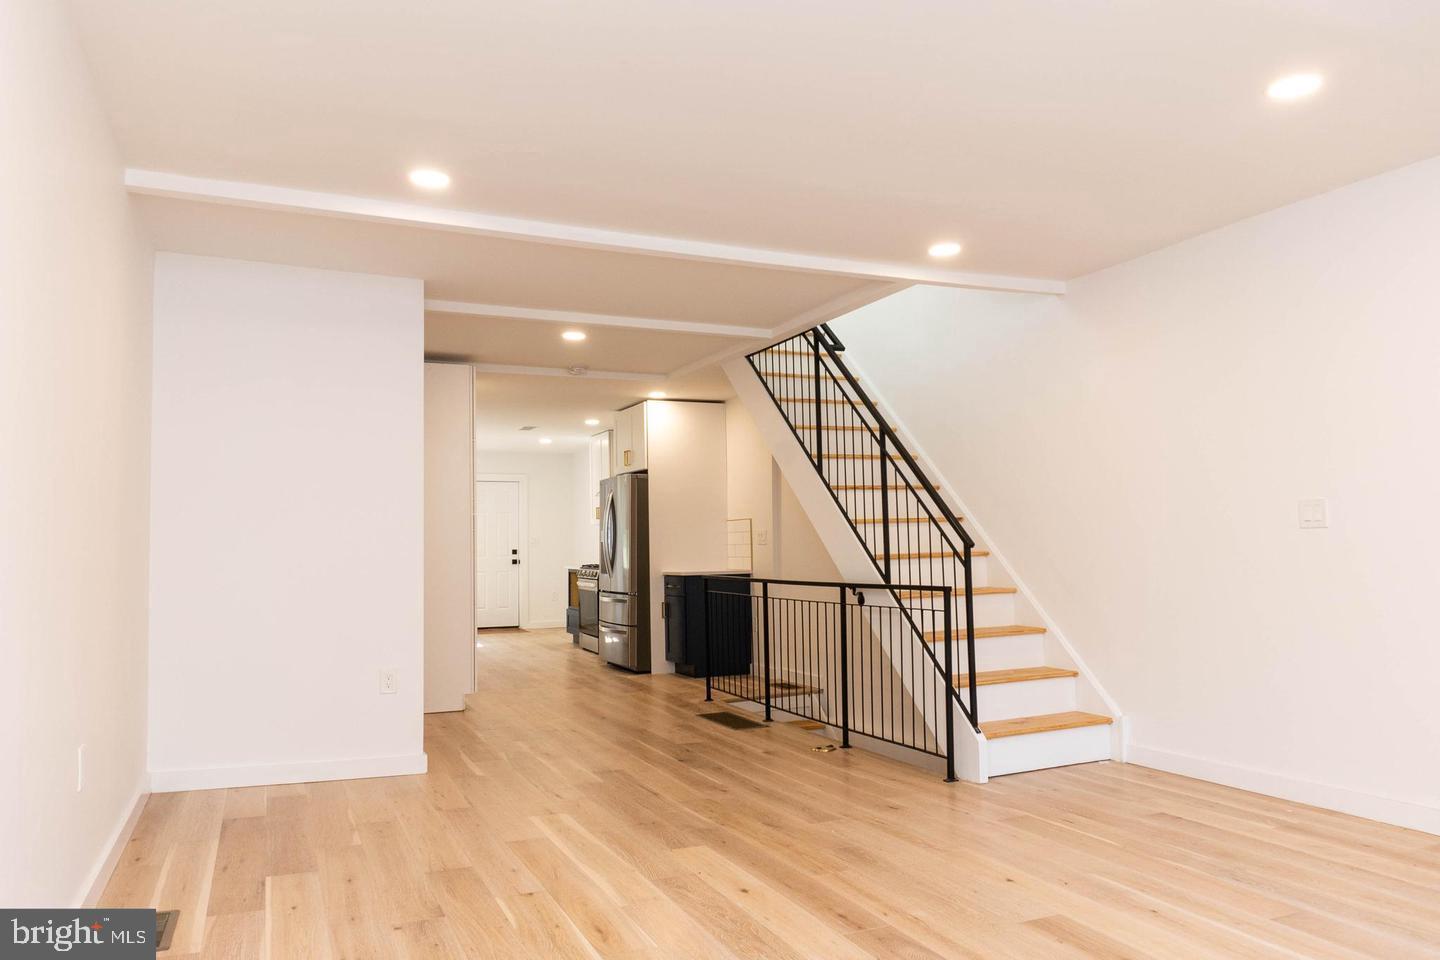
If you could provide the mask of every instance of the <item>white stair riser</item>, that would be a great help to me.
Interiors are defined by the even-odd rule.
[[[1070,677],[977,686],[980,721],[988,721],[1071,711],[1075,709],[1075,679]],[[959,690],[962,702],[968,703],[968,689],[962,686]]]
[[[1021,635],[989,638],[976,638],[975,647],[979,671],[1007,669],[1045,665],[1044,635]],[[951,643],[951,650],[954,673],[967,673],[966,645],[962,640]],[[943,662],[944,654],[943,648],[937,644],[935,651],[936,657]]]
[[[995,626],[1015,623],[1015,594],[979,594],[974,599],[974,614],[977,626]],[[906,607],[928,626],[930,623],[943,621],[943,603],[939,600],[912,599],[904,602]],[[952,616],[955,628],[963,628],[965,614],[962,596],[956,593],[953,597]],[[872,597],[867,590],[867,601],[879,605],[895,605],[893,600],[887,593]]]
[[[962,572],[959,564],[943,558],[932,560],[892,560],[892,574],[889,582],[922,585],[932,585],[941,581],[940,577]],[[972,556],[972,583],[977,586],[988,585],[989,580],[988,557]]]
[[[1111,726],[1103,724],[1056,731],[992,739],[987,742],[989,776],[993,777],[1007,774],[1079,763],[1111,759]]]

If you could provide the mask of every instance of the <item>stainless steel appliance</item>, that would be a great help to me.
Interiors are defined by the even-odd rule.
[[[650,631],[649,627],[648,478],[645,473],[626,473],[600,482],[601,513],[599,586],[599,654],[603,661],[635,671],[649,672],[651,668]]]
[[[598,652],[599,642],[599,601],[598,588],[599,564],[586,564],[578,568],[576,579],[579,617],[577,639],[581,648],[593,653]]]

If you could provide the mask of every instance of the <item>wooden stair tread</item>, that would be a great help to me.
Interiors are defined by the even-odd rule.
[[[1016,625],[977,627],[975,631],[975,639],[981,639],[1013,636],[1034,635],[1040,635],[1048,632],[1044,626]],[[944,631],[930,631],[925,634],[925,641],[932,644],[940,642]],[[951,630],[955,640],[967,640],[967,632],[962,628]]]
[[[981,671],[976,674],[976,685],[980,686],[1051,679],[1078,677],[1078,671],[1070,669],[1048,666],[1039,666],[986,671]],[[969,674],[960,674],[955,676],[953,682],[954,686],[961,689],[968,688],[969,682]]]
[[[929,551],[931,552],[908,553],[900,553],[890,554],[889,558],[893,560],[936,559],[945,559],[953,556],[958,557],[960,553],[949,551]],[[990,555],[988,550],[974,549],[971,552],[972,557],[986,557]],[[876,559],[882,561],[887,557],[882,551],[874,555]]]
[[[821,428],[827,431],[872,432],[874,429],[867,425],[863,426],[847,425],[826,425]],[[814,424],[797,424],[793,427],[799,431],[814,431]]]
[[[1077,711],[1057,713],[990,721],[982,721],[980,725],[982,733],[989,739],[1057,731],[1068,729],[1111,724],[1114,718],[1102,715]]]
[[[801,397],[779,396],[776,399],[783,402],[795,402],[811,404],[816,402],[814,397]],[[825,398],[820,400],[821,403],[835,405],[851,405],[852,401],[845,399],[833,399]],[[853,403],[857,408],[861,406],[859,403]]]
[[[975,596],[990,595],[1013,594],[1018,593],[1018,588],[1011,586],[987,586],[985,587],[972,587],[971,593]],[[937,590],[903,590],[898,592],[898,596],[902,599],[911,599],[928,597],[932,596],[939,597],[942,591]],[[962,592],[957,589],[954,594],[958,598]]]
[[[832,460],[867,460],[878,461],[882,457],[877,453],[850,453],[826,453],[822,454],[823,459]],[[903,462],[903,458],[896,454],[891,454],[892,461],[897,462]]]

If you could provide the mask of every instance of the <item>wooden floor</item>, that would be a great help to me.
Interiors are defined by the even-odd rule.
[[[945,784],[933,775],[856,749],[814,753],[818,735],[791,724],[735,731],[704,720],[701,687],[680,677],[634,677],[602,666],[558,632],[481,634],[479,689],[466,713],[431,716],[425,730],[431,771],[424,776],[151,796],[102,903],[183,911],[170,956],[234,957],[815,958],[1328,958],[1440,956],[1440,839],[1132,766],[1106,763],[1005,777],[987,785]]]

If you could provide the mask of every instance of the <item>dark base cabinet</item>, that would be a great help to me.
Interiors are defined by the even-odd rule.
[[[674,664],[677,673],[694,677],[705,677],[707,646],[714,663],[712,676],[748,675],[752,662],[753,630],[749,580],[719,575],[704,576],[666,573],[664,607],[667,660]],[[707,603],[706,580],[710,581],[710,594],[723,594]]]

